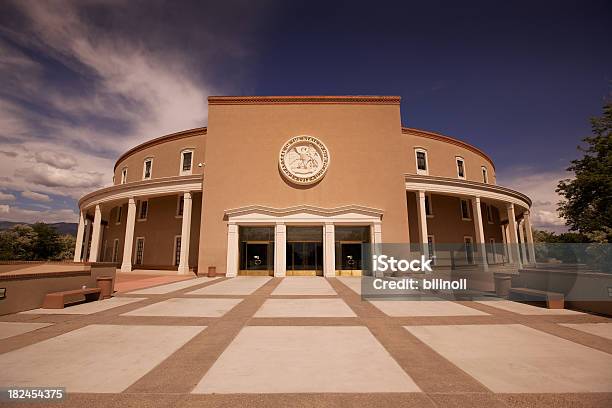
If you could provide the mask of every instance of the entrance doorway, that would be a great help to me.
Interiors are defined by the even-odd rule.
[[[363,253],[368,247],[363,245],[370,243],[370,226],[335,226],[335,237],[336,275],[341,276],[362,276],[365,268],[364,261],[371,257]]]
[[[323,230],[321,226],[305,227],[299,227],[287,226],[286,276],[323,276]]]
[[[240,266],[238,274],[245,276],[273,276],[274,268],[274,227],[257,227],[241,226],[239,229],[239,236]]]

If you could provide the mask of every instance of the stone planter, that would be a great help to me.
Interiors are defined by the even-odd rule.
[[[209,266],[207,276],[210,277],[216,277],[216,266]]]
[[[101,290],[100,298],[103,299],[107,299],[111,298],[113,291],[113,277],[107,276],[101,276],[96,278],[98,288],[102,289]]]
[[[504,298],[507,298],[509,295],[509,290],[511,287],[511,279],[512,279],[511,275],[495,274],[494,277],[495,291],[497,296]]]

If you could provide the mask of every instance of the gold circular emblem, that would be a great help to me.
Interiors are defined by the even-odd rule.
[[[320,140],[314,137],[305,135],[300,135],[289,139],[282,147],[279,154],[279,167],[281,172],[284,177],[295,184],[306,185],[315,183],[321,179],[325,174],[329,166],[330,156],[328,149]]]

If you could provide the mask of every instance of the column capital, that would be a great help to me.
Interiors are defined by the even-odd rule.
[[[481,201],[481,200],[480,196],[473,196],[471,197],[474,202],[480,203]]]
[[[184,200],[190,200],[192,199],[192,195],[191,192],[187,191],[183,193]]]
[[[529,217],[530,215],[530,210],[525,210],[523,213],[523,217]]]
[[[128,205],[135,205],[136,202],[135,197],[129,197],[128,201]]]
[[[513,209],[514,209],[514,204],[512,203],[506,203],[506,207],[508,210]]]

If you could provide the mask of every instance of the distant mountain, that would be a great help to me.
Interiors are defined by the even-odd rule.
[[[76,236],[78,225],[77,223],[71,223],[59,222],[57,223],[49,223],[48,225],[55,228],[58,232],[58,233],[62,235],[67,234],[74,236]],[[0,230],[9,229],[15,225],[21,224],[32,225],[27,223],[22,222],[0,221]]]

